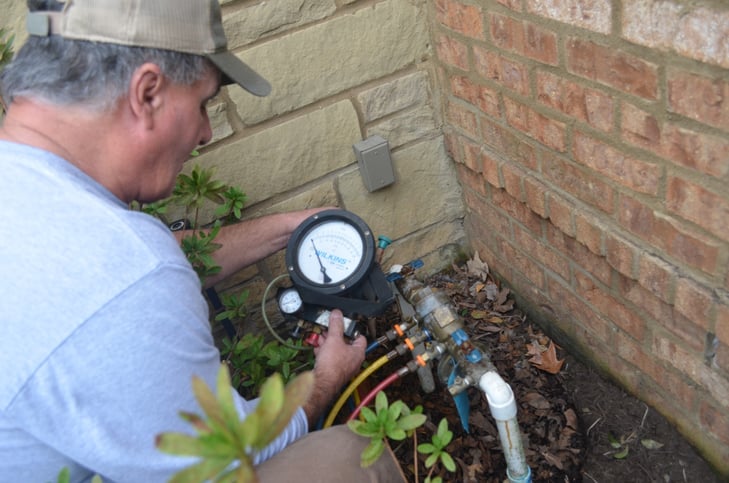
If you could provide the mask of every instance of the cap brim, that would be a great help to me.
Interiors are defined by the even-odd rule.
[[[233,54],[227,51],[218,53],[208,54],[205,56],[220,69],[223,74],[223,85],[234,83],[238,84],[249,92],[257,96],[264,97],[268,95],[271,91],[271,86],[269,82],[257,73]]]

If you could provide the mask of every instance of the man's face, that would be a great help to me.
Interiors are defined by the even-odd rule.
[[[160,113],[158,127],[153,145],[157,148],[152,152],[148,153],[144,175],[148,182],[144,183],[139,201],[146,202],[154,201],[170,195],[184,163],[196,147],[206,144],[213,136],[206,108],[207,104],[219,91],[219,75],[212,67],[201,80],[191,85],[168,84],[163,107]]]

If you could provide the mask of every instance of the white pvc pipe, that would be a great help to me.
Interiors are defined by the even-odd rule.
[[[516,417],[517,409],[516,403],[512,389],[501,377],[497,372],[491,371],[482,375],[479,381],[479,385],[486,395],[492,415],[495,419],[507,465],[507,477],[511,483],[531,483],[531,471],[527,464],[522,442],[521,435]]]

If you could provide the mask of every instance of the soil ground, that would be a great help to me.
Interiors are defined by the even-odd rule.
[[[511,386],[518,403],[518,418],[534,482],[559,482],[612,483],[621,482],[692,483],[697,482],[710,483],[723,481],[669,422],[658,413],[555,345],[515,307],[506,289],[499,289],[485,272],[470,261],[468,266],[454,267],[454,271],[433,276],[425,282],[447,292],[464,321],[471,339],[490,356],[499,373]],[[455,436],[447,449],[458,464],[455,475],[436,465],[431,476],[440,475],[445,482],[484,483],[501,483],[506,480],[506,467],[498,436],[485,397],[474,388],[467,389],[470,402],[469,433],[463,429],[452,399],[442,383],[437,383],[435,391],[425,394],[417,377],[410,373],[385,389],[389,401],[401,399],[411,407],[421,404],[430,418],[426,426],[417,431],[418,444],[429,440],[441,418],[446,417]],[[392,445],[409,481],[422,482],[427,473],[421,460],[415,464],[414,440],[407,439]],[[386,365],[374,378],[372,384],[391,373]]]

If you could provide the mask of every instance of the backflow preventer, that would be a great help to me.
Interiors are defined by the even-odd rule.
[[[436,341],[444,346],[447,354],[441,357],[438,373],[447,381],[449,393],[453,396],[464,427],[467,431],[469,402],[465,390],[470,386],[477,386],[485,393],[491,411],[496,423],[507,464],[507,476],[510,482],[531,482],[531,472],[526,462],[521,435],[516,417],[517,407],[512,389],[497,372],[488,355],[474,345],[465,331],[463,321],[444,292],[435,290],[416,279],[408,267],[394,267],[394,284],[408,302],[414,306],[420,326]],[[450,370],[447,376],[441,368],[445,368]]]
[[[288,275],[293,285],[278,290],[277,301],[284,320],[299,321],[291,336],[300,337],[309,333],[305,340],[315,346],[322,325],[326,326],[330,309],[342,309],[345,316],[345,336],[356,337],[359,333],[356,322],[382,314],[394,302],[398,303],[404,321],[370,344],[368,351],[387,341],[402,340],[395,349],[372,364],[359,375],[342,394],[324,423],[324,427],[330,425],[344,402],[364,379],[388,361],[408,352],[412,353],[414,359],[377,386],[378,391],[405,374],[417,372],[424,392],[432,392],[435,388],[430,361],[439,360],[437,372],[453,397],[464,428],[468,431],[469,403],[466,391],[469,386],[476,386],[484,392],[496,424],[507,465],[507,476],[510,482],[531,483],[531,472],[526,462],[522,439],[516,417],[517,407],[512,388],[499,376],[488,355],[472,342],[460,317],[445,293],[425,285],[414,276],[414,271],[423,264],[418,261],[401,266],[394,266],[386,278],[380,267],[382,252],[390,240],[380,236],[376,247],[371,230],[358,216],[344,210],[335,209],[321,212],[308,219],[292,234],[286,253]],[[266,294],[278,277],[267,287],[262,306],[262,312],[272,334],[281,340],[268,322],[265,313]],[[372,390],[349,418],[354,417],[376,392]]]

